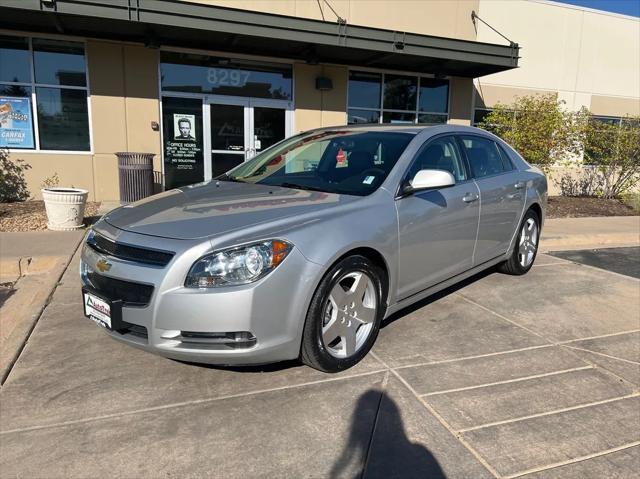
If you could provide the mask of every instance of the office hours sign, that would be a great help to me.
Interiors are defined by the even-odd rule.
[[[164,97],[162,102],[163,106],[163,123],[165,187],[169,189],[204,181],[204,168],[202,116],[202,101],[198,99]]]

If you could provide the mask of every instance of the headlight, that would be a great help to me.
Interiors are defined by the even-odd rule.
[[[199,259],[191,268],[185,282],[185,287],[198,288],[208,288],[231,285],[239,285],[253,282],[265,276],[279,265],[285,258],[293,247],[290,243],[280,240],[270,240],[240,247],[230,248],[214,252]]]

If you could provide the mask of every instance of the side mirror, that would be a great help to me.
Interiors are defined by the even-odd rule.
[[[422,190],[449,187],[455,185],[455,177],[449,172],[444,170],[428,169],[418,171],[414,177],[409,183],[409,191],[413,192]]]

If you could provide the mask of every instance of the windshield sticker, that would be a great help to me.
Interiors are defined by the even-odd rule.
[[[339,149],[336,156],[336,167],[346,167],[347,165],[347,157],[343,149],[339,147]]]
[[[375,176],[367,176],[363,181],[362,183],[364,184],[371,185],[375,179]]]

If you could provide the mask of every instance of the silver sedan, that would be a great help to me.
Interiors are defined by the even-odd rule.
[[[344,127],[316,130],[284,140],[213,181],[175,189],[110,212],[91,229],[83,246],[81,268],[85,315],[104,328],[109,335],[128,344],[174,359],[226,365],[255,364],[299,358],[309,366],[328,372],[344,370],[359,362],[372,347],[385,317],[491,266],[507,274],[524,275],[534,263],[546,208],[547,186],[545,175],[499,138],[479,129],[450,125],[431,127]]]

